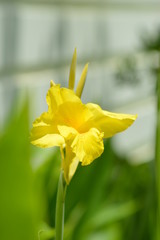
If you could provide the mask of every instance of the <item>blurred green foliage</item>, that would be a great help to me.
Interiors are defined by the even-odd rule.
[[[84,167],[79,166],[76,173],[67,189],[66,201],[65,224],[64,240],[122,240],[126,239],[133,240],[150,240],[154,239],[155,225],[156,202],[155,191],[155,173],[153,161],[135,166],[130,165],[126,159],[122,159],[114,153],[113,149],[110,141],[105,141],[105,150],[102,156],[93,162],[90,166]],[[36,157],[35,147],[31,147],[29,141],[29,109],[27,101],[19,113],[16,110],[16,104],[9,118],[10,120],[0,137],[0,150],[1,154],[0,167],[0,187],[1,191],[0,204],[0,239],[7,240],[30,240],[34,239],[43,240],[49,240],[54,239],[55,211],[57,184],[60,171],[60,154],[58,148],[54,153],[52,157],[46,157],[45,161],[33,170],[31,158]]]
[[[16,106],[13,107],[12,113],[9,117],[10,121],[7,125],[5,131],[1,134],[0,139],[0,151],[1,155],[0,164],[0,239],[9,240],[9,239],[18,240],[24,240],[33,239],[36,235],[38,225],[38,217],[40,213],[38,210],[36,198],[36,192],[34,188],[34,178],[30,163],[30,148],[28,135],[29,129],[29,124],[28,105],[26,102],[21,112],[16,112]]]
[[[130,56],[130,57],[123,58],[123,59],[120,63],[117,68],[117,71],[115,73],[115,79],[117,84],[121,86],[124,84],[125,85],[130,85],[134,86],[138,84],[140,82],[140,78],[137,69],[137,64],[136,60],[134,56]]]
[[[141,38],[142,38],[142,48],[146,51],[160,51],[160,27],[153,33],[149,33],[147,32],[143,34]]]

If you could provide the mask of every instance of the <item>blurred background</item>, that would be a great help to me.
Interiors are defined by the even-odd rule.
[[[55,209],[57,186],[61,163],[59,149],[39,149],[30,145],[29,134],[33,120],[43,112],[48,110],[45,98],[51,79],[67,88],[70,63],[75,46],[78,57],[76,83],[77,83],[84,65],[89,61],[89,69],[86,83],[82,98],[84,103],[91,102],[100,104],[104,109],[115,112],[138,114],[138,118],[132,127],[125,132],[117,135],[110,140],[105,141],[105,150],[102,156],[87,167],[79,167],[67,190],[64,240],[155,240],[156,213],[157,207],[155,184],[155,161],[156,111],[156,93],[157,71],[159,64],[160,34],[160,2],[155,0],[132,1],[112,0],[89,0],[85,1],[75,0],[20,0],[0,0],[0,7],[0,235],[2,240],[29,240],[33,239],[44,240],[54,239]]]

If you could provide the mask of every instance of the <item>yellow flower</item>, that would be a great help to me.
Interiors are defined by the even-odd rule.
[[[48,112],[45,112],[33,122],[33,127],[31,131],[31,143],[39,147],[44,148],[58,146],[61,148],[62,162],[62,167],[64,171],[64,176],[68,185],[75,172],[79,162],[83,165],[88,165],[102,154],[104,150],[103,138],[108,138],[119,132],[121,132],[128,128],[135,120],[137,116],[135,115],[112,113],[101,109],[98,105],[91,103],[83,104],[80,98],[84,85],[87,73],[88,63],[85,67],[82,73],[76,92],[73,91],[75,79],[76,59],[76,50],[75,50],[71,64],[69,82],[69,88],[61,88],[59,84],[56,84],[51,81],[51,85],[46,97],[46,99],[48,106]]]

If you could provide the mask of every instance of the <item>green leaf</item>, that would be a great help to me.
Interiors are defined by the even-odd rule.
[[[23,107],[20,113],[18,112],[14,112],[14,116],[10,118],[10,122],[0,139],[0,151],[1,155],[0,164],[0,211],[0,239],[7,240],[30,240],[34,239],[37,235],[38,217],[39,219],[38,211],[37,196],[34,191],[34,178],[32,170],[30,164],[30,154],[29,131],[29,124],[28,103],[26,102]]]

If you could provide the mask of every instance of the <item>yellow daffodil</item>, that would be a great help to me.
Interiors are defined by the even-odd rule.
[[[58,146],[61,148],[62,158],[62,167],[64,171],[64,176],[68,185],[75,172],[79,162],[83,165],[88,165],[101,155],[104,150],[103,138],[107,138],[111,137],[117,133],[121,132],[128,128],[136,119],[136,115],[112,113],[107,111],[102,110],[100,106],[92,103],[84,104],[79,97],[81,96],[87,74],[88,64],[84,67],[76,92],[73,91],[75,79],[76,59],[76,50],[75,50],[71,64],[69,82],[69,88],[61,88],[59,84],[55,84],[52,80],[46,98],[48,106],[48,112],[45,112],[33,122],[33,127],[31,131],[31,143],[39,147],[44,148]]]

